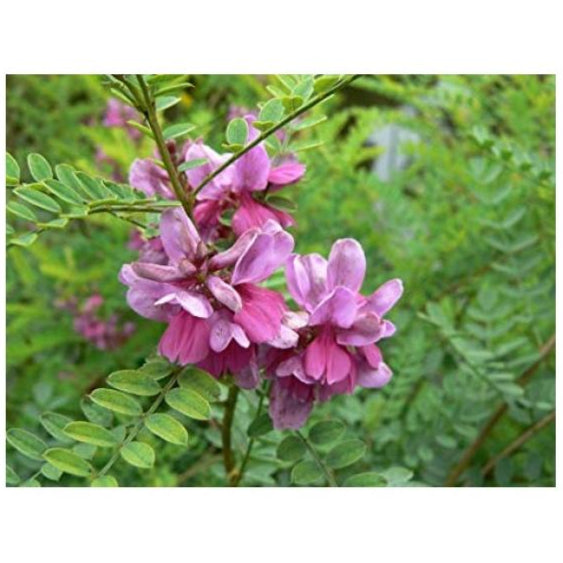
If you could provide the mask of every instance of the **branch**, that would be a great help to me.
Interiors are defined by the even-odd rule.
[[[492,430],[508,409],[507,403],[503,403],[493,414],[485,425],[476,439],[469,446],[465,451],[457,465],[452,470],[445,481],[444,486],[454,486],[462,473],[467,469],[475,455],[481,447]],[[555,333],[541,349],[539,358],[522,374],[518,380],[519,385],[526,385],[530,379],[544,360],[548,356],[555,345]]]
[[[223,460],[229,486],[233,486],[236,477],[233,473],[235,466],[232,449],[232,426],[239,389],[236,385],[232,384],[225,404],[225,411],[222,426],[222,440]]]
[[[330,487],[339,487],[331,471],[322,461],[313,445],[309,441],[301,432],[297,430],[296,433],[298,437],[302,440],[304,444],[311,454],[316,463],[323,473]]]
[[[489,460],[482,470],[482,475],[485,476],[493,469],[500,460],[511,455],[515,451],[521,447],[524,443],[535,435],[539,431],[551,422],[555,420],[555,410],[538,421],[530,427],[504,449],[498,454]]]
[[[248,152],[277,131],[300,115],[317,105],[336,92],[349,84],[362,75],[354,75],[339,82],[325,92],[313,98],[306,104],[297,109],[279,122],[265,131],[255,139],[232,156],[224,163],[207,176],[193,191],[194,196],[198,194],[205,186],[226,169]]]

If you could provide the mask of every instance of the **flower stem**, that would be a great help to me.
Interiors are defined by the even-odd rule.
[[[143,106],[145,116],[152,132],[160,154],[167,171],[175,194],[190,219],[193,219],[192,213],[193,209],[193,195],[188,199],[185,188],[182,185],[178,171],[172,160],[171,156],[166,144],[156,113],[155,104],[148,87],[142,75],[136,75],[138,81],[140,86],[144,103]]]
[[[306,104],[297,109],[279,122],[265,131],[250,143],[245,146],[207,176],[193,191],[194,197],[204,187],[223,171],[230,166],[253,148],[300,115],[317,105],[333,94],[361,76],[362,75],[353,75],[340,81],[325,92],[313,98]]]
[[[229,389],[228,397],[225,404],[225,410],[222,425],[222,440],[223,462],[229,486],[233,486],[236,475],[234,472],[235,466],[234,458],[232,450],[232,426],[239,390],[237,386],[232,384]]]
[[[323,473],[329,486],[332,487],[338,487],[338,485],[331,470],[326,466],[318,454],[318,453],[314,447],[310,442],[300,431],[296,430],[297,436],[302,440],[304,444],[311,454],[314,460]]]

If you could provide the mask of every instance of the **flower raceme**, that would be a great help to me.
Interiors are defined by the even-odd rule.
[[[294,239],[274,221],[269,221],[261,228],[248,229],[228,250],[215,252],[203,242],[194,226],[181,208],[166,210],[162,215],[160,225],[160,237],[167,260],[166,264],[141,261],[123,265],[119,279],[129,287],[127,294],[128,303],[139,315],[169,323],[159,343],[159,352],[171,361],[183,364],[196,364],[218,377],[229,371],[242,387],[254,387],[258,382],[258,370],[256,362],[257,345],[268,343],[273,346],[284,347],[293,345],[297,340],[297,334],[282,324],[287,308],[280,293],[256,285],[269,277],[287,258],[293,249]]]

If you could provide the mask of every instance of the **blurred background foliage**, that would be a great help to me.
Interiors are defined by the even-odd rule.
[[[362,390],[351,396],[340,396],[316,409],[313,421],[337,416],[347,423],[349,436],[363,439],[369,445],[359,470],[383,470],[396,465],[410,470],[417,485],[553,486],[555,481],[555,394],[554,357],[555,253],[554,160],[555,138],[555,80],[553,76],[364,76],[311,114],[327,114],[328,120],[299,134],[308,149],[298,154],[308,167],[305,179],[289,190],[297,205],[296,251],[327,254],[334,239],[353,236],[363,244],[369,262],[364,294],[391,277],[402,277],[407,291],[392,315],[399,333],[382,347],[394,373],[391,383],[381,390]],[[11,247],[7,254],[7,425],[44,432],[37,417],[47,410],[77,417],[83,397],[114,370],[138,367],[153,351],[163,327],[134,315],[127,307],[117,276],[121,264],[132,260],[136,253],[128,247],[131,225],[98,216],[87,223],[76,220],[66,231],[45,233],[29,248]],[[133,158],[151,156],[154,147],[146,140],[134,142],[123,129],[102,126],[108,96],[98,76],[20,76],[7,77],[7,149],[22,164],[27,154],[36,151],[53,163],[65,162],[84,170],[125,180]],[[264,76],[189,76],[195,87],[184,92],[180,103],[164,112],[166,123],[187,121],[198,126],[192,133],[220,151],[228,116],[241,108],[251,110],[268,96],[265,87],[277,78]],[[218,428],[193,422],[189,449],[161,443],[158,462],[150,472],[121,465],[119,482],[128,485],[215,485],[224,479],[218,457]],[[75,331],[73,318],[94,293],[104,298],[95,315],[106,320],[115,314],[118,324],[135,323],[135,331],[112,350],[100,349]],[[274,431],[258,445],[244,484],[289,484],[288,469],[270,462],[282,435]],[[34,473],[34,463],[8,448],[9,464],[21,475]],[[241,402],[236,441],[244,446],[249,399]]]

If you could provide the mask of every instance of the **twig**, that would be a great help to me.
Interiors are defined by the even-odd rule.
[[[232,449],[232,426],[239,389],[236,385],[232,384],[229,391],[227,399],[225,403],[225,411],[222,426],[222,440],[223,460],[229,486],[233,486],[235,477],[233,473],[235,465]]]
[[[330,487],[339,487],[330,469],[325,465],[314,447],[309,441],[301,432],[297,430],[296,433],[311,454],[314,460],[323,473]]]

